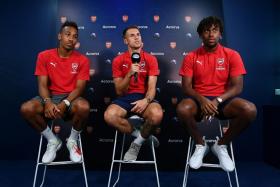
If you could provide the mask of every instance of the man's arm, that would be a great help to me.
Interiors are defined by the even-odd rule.
[[[147,91],[145,95],[145,98],[149,104],[152,100],[153,100],[156,94],[156,90],[157,76],[149,76],[148,83],[148,87]]]
[[[225,93],[219,96],[219,97],[223,99],[223,101],[224,101],[230,98],[238,95],[242,92],[243,88],[243,75],[238,75],[240,76],[230,77],[229,82],[229,86]]]
[[[86,82],[88,81],[84,80],[77,80],[76,87],[71,93],[70,91],[70,93],[66,99],[71,103],[72,101],[81,96],[84,91],[86,86]]]
[[[48,76],[38,76],[38,83],[39,95],[45,100],[51,99],[50,98],[50,93],[48,87]]]
[[[44,113],[45,117],[53,119],[56,118],[56,113],[59,109],[57,107],[51,100],[50,96],[50,92],[48,88],[48,76],[38,76],[38,83],[39,95],[43,98],[44,104]]]
[[[157,76],[149,76],[148,81],[148,86],[147,91],[145,95],[145,98],[142,99],[134,102],[130,104],[136,105],[130,110],[133,112],[141,114],[146,108],[150,102],[154,99],[156,92],[156,88]]]
[[[120,77],[118,77],[113,79],[114,81],[114,82],[116,93],[119,97],[120,96],[127,92],[131,78],[135,73],[135,72],[139,72],[139,64],[132,64],[131,67],[130,71],[128,72],[124,78]]]

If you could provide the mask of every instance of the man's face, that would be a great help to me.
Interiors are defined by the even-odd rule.
[[[61,47],[67,50],[73,50],[78,40],[78,34],[77,30],[73,27],[69,26],[65,26],[61,32],[58,36],[58,40],[60,41],[60,47]]]
[[[217,26],[212,25],[210,28],[206,29],[202,32],[201,36],[200,36],[203,42],[204,46],[210,49],[215,48],[217,45],[221,36],[220,30],[221,29]]]
[[[137,49],[141,48],[143,44],[142,43],[141,35],[138,29],[133,28],[128,30],[127,30],[126,34],[124,38],[125,45],[126,44],[127,44],[129,48],[133,49]]]

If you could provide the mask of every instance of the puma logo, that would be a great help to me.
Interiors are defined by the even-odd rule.
[[[197,60],[196,62],[201,65],[202,65],[202,62]]]
[[[56,63],[54,62],[50,62],[50,65],[54,66],[55,67],[56,67]]]

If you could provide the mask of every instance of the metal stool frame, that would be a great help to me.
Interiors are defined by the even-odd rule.
[[[185,187],[187,186],[189,171],[189,162],[191,155],[191,150],[193,150],[194,145],[194,141],[190,135],[189,139],[187,155],[187,158],[184,172],[183,185],[181,186]],[[232,142],[230,142],[230,154],[233,162],[235,166],[234,172],[235,182],[237,187],[239,187],[239,183],[237,171],[235,163],[234,153],[233,149]],[[203,163],[202,166],[202,167],[215,168],[220,168],[222,167],[218,164],[207,163]],[[219,124],[219,129],[221,138],[223,135],[223,129],[222,124],[220,120],[218,120]],[[233,187],[230,172],[227,172],[228,179],[230,187]],[[214,142],[216,141],[212,139],[204,140],[207,142]],[[229,120],[227,120],[227,129],[229,126]]]

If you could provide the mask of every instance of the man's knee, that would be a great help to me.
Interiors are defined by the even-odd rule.
[[[252,102],[248,102],[246,103],[242,106],[241,115],[245,117],[249,120],[252,121],[256,118],[257,112],[257,110],[255,104],[251,103]]]
[[[76,112],[83,115],[88,115],[89,111],[90,111],[90,107],[89,103],[85,100],[83,99],[78,100],[75,104]]]
[[[148,121],[149,119],[149,122],[151,125],[155,125],[156,126],[160,124],[163,117],[163,113],[162,109],[158,107],[155,107],[151,109],[150,114],[147,118]]]
[[[24,103],[21,105],[20,111],[23,117],[28,118],[35,115],[36,113],[35,107],[33,103],[32,105],[32,102],[29,101]]]
[[[195,113],[194,115],[194,110],[195,110],[193,105],[181,102],[182,103],[179,103],[176,109],[177,114],[179,117],[180,119],[180,117],[189,118],[194,117]]]
[[[115,119],[117,115],[117,113],[114,109],[110,109],[108,108],[104,113],[104,119],[106,123],[110,126],[115,126],[114,123]]]

